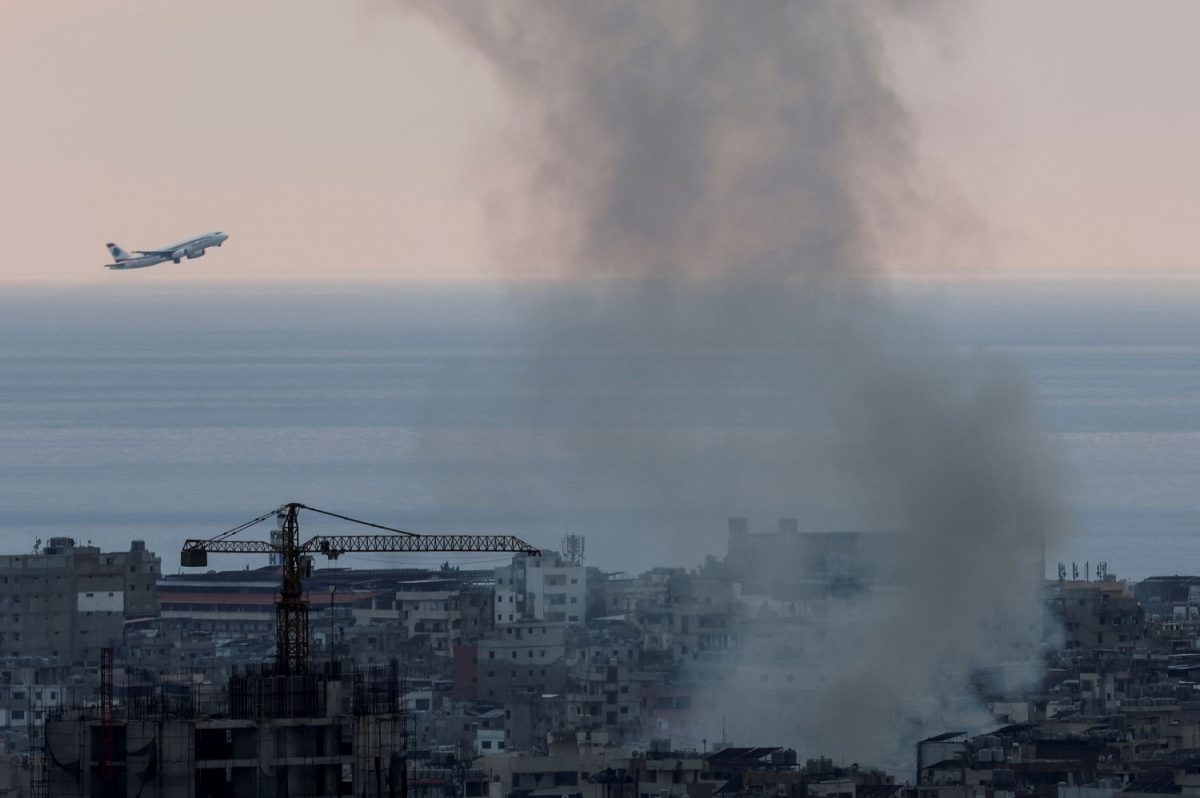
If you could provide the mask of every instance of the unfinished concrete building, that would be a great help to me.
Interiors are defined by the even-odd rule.
[[[147,798],[229,796],[397,796],[405,794],[405,722],[396,666],[342,674],[335,668],[320,674],[277,675],[268,671],[239,673],[220,689],[193,688],[173,692],[161,689],[116,704],[74,708],[55,714],[47,724],[44,747],[44,781],[46,794],[58,797],[125,796]]]

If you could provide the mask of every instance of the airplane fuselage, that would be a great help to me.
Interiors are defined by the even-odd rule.
[[[167,261],[168,258],[157,256],[144,256],[118,261],[111,264],[106,264],[106,268],[120,270],[142,268],[159,264]]]

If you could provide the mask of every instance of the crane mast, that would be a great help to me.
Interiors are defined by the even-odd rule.
[[[282,674],[306,673],[309,665],[309,642],[308,603],[304,596],[303,581],[313,554],[319,553],[332,560],[344,553],[448,552],[512,552],[538,556],[540,551],[517,537],[508,535],[422,535],[367,522],[297,503],[290,503],[210,539],[188,539],[181,550],[181,565],[185,567],[205,567],[209,553],[275,553],[282,558],[282,582],[276,606],[276,670]],[[380,530],[387,534],[369,534],[316,536],[300,543],[298,513],[303,509]],[[232,536],[272,516],[282,516],[281,539],[277,542],[236,539]]]
[[[277,625],[276,646],[276,665],[285,673],[307,668],[309,649],[308,605],[303,596],[302,570],[303,556],[300,552],[298,515],[299,505],[293,503],[288,505],[282,526],[283,569],[280,597],[276,604]]]

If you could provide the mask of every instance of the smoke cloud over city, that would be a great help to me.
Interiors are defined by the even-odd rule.
[[[911,743],[925,734],[987,721],[970,687],[975,669],[1035,655],[1042,633],[1040,586],[1044,540],[1062,527],[1056,463],[1039,435],[1026,380],[1004,362],[954,351],[898,312],[876,267],[881,246],[915,205],[914,129],[887,77],[881,38],[886,26],[928,23],[905,4],[668,2],[403,3],[491,63],[526,122],[494,157],[523,178],[495,213],[499,256],[516,269],[533,262],[556,268],[575,292],[532,320],[528,368],[519,375],[525,423],[564,448],[562,473],[497,477],[522,502],[570,494],[581,502],[648,508],[650,528],[635,555],[646,562],[702,560],[726,516],[750,516],[765,530],[780,516],[798,517],[800,530],[900,530],[906,534],[886,570],[904,576],[893,590],[870,589],[820,612],[792,605],[761,608],[780,615],[770,636],[745,628],[739,660],[721,665],[708,702],[694,707],[687,731],[696,742],[726,734],[740,744],[791,744],[802,752],[882,764],[911,760]],[[763,574],[804,570],[805,562],[763,561]]]

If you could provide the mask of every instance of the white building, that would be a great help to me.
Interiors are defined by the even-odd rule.
[[[496,569],[495,603],[494,607],[495,619],[498,624],[536,620],[578,624],[586,623],[586,568],[581,564],[564,560],[555,552],[546,551],[541,556],[515,555],[511,564]]]

